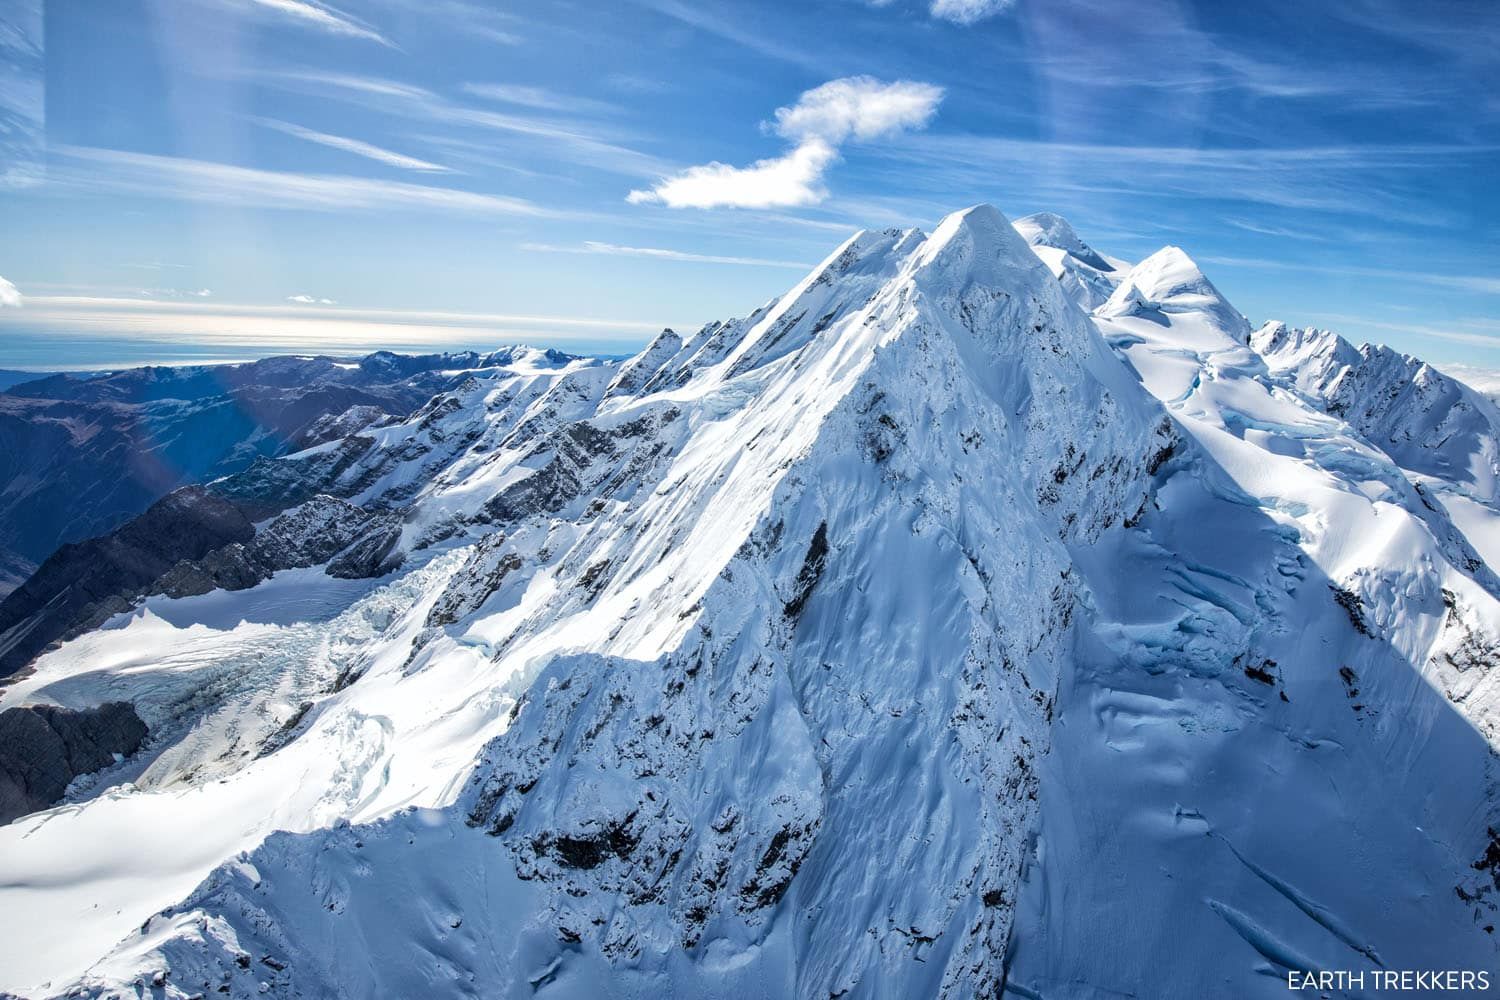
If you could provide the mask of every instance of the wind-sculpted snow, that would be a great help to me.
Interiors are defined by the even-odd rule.
[[[0,829],[0,985],[42,995],[915,997],[1281,995],[1286,967],[1482,967],[1494,959],[1492,854],[1497,588],[1477,515],[1461,530],[1410,468],[1260,355],[1245,322],[1186,255],[1170,247],[1128,272],[1052,217],[1016,227],[987,205],[950,215],[934,230],[857,233],[793,289],[742,319],[661,336],[624,364],[570,362],[466,380],[413,414],[248,470],[215,488],[247,509],[263,510],[246,563],[288,565],[248,589],[152,598],[53,652],[0,705],[53,699],[75,708],[129,696],[153,732],[149,746],[53,810]],[[356,548],[385,576],[340,580],[334,565]],[[1085,314],[1081,267],[1110,289],[1095,317]]]

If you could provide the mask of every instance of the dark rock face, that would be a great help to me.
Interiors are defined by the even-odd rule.
[[[140,516],[112,534],[81,543],[65,545],[45,561],[35,574],[0,603],[0,678],[12,674],[53,643],[99,625],[111,615],[127,609],[131,599],[181,560],[196,560],[227,544],[249,542],[254,535],[253,525],[240,508],[201,487],[187,487],[159,501]]]
[[[328,563],[327,574],[340,578],[357,579],[379,576],[399,565],[401,557],[393,552],[400,537],[400,519],[394,514],[375,514],[333,496],[319,495],[281,514],[257,533],[249,545],[236,541],[195,561],[182,561],[154,582],[148,592],[183,598],[217,589],[240,590],[255,586],[279,571]]]
[[[64,546],[23,585],[0,603],[0,679],[16,672],[57,641],[65,641],[130,608],[137,599],[152,594],[184,598],[218,589],[239,590],[250,588],[282,570],[315,566],[326,562],[329,575],[349,579],[378,577],[400,565],[401,519],[396,513],[374,513],[332,496],[318,495],[284,511],[257,532],[252,519],[265,516],[268,504],[225,498],[222,484],[178,490],[117,531],[81,544]]]
[[[15,707],[0,713],[0,824],[59,802],[73,778],[99,770],[113,762],[115,754],[128,755],[139,749],[149,730],[129,703],[115,702],[80,711],[48,706]]]

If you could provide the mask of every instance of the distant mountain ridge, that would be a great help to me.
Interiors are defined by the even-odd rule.
[[[277,357],[235,365],[132,368],[96,375],[74,373],[21,378],[0,392],[0,597],[6,593],[62,544],[80,541],[109,531],[175,488],[235,473],[259,457],[282,455],[385,419],[400,418],[462,378],[462,372],[513,363],[523,356],[541,364],[565,364],[567,356],[555,351],[511,348],[483,354],[473,352],[412,356],[380,351],[352,361],[326,357]]]

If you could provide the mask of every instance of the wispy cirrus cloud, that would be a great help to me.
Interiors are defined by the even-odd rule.
[[[556,115],[540,116],[456,103],[426,88],[387,79],[353,74],[316,71],[276,71],[255,76],[263,82],[293,90],[341,98],[384,114],[393,114],[435,125],[501,132],[533,140],[581,165],[628,176],[649,177],[659,175],[666,168],[660,159],[622,145],[618,129],[558,119]],[[522,92],[533,99],[551,99],[560,104],[566,99],[534,87]]]
[[[414,209],[470,214],[543,217],[560,214],[519,198],[401,182],[337,175],[293,173],[230,165],[216,162],[96,148],[61,146],[53,150],[62,157],[84,167],[80,169],[55,168],[49,180],[58,188],[102,191],[228,204],[323,211],[347,210]]]
[[[1309,272],[1326,275],[1415,282],[1431,286],[1483,294],[1500,295],[1500,275],[1475,275],[1416,271],[1352,265],[1324,265],[1307,262],[1226,256],[1203,256],[1204,262],[1225,266],[1284,271]]]
[[[314,0],[224,0],[233,6],[248,10],[268,12],[279,15],[289,21],[334,35],[371,41],[393,48],[395,44],[366,23],[338,9]]]
[[[422,87],[384,78],[365,75],[315,70],[274,70],[255,73],[255,78],[268,83],[279,84],[298,90],[313,88],[323,91],[336,91],[376,98],[392,98],[413,102],[435,99],[436,95]]]
[[[932,0],[929,10],[933,17],[963,25],[970,25],[1004,12],[1015,6],[1016,0]]]
[[[540,110],[564,112],[572,114],[589,113],[615,113],[621,110],[619,106],[602,101],[561,93],[542,87],[512,84],[484,83],[469,83],[462,86],[465,92],[481,99]]]
[[[22,189],[41,184],[44,174],[45,104],[45,68],[42,0],[11,0],[0,13],[0,189]]]
[[[472,3],[467,0],[372,0],[394,10],[404,17],[419,18],[429,26],[448,30],[467,38],[474,38],[509,46],[520,45],[525,40],[518,30],[527,22],[521,16],[509,10],[498,9],[491,3]]]
[[[1293,229],[1242,219],[1230,218],[1223,220],[1229,225],[1239,229],[1261,235],[1300,240],[1307,240],[1317,242],[1329,242],[1332,237],[1302,229]]]
[[[1240,133],[1248,142],[1285,142],[1285,128],[1265,129],[1270,118],[1257,112],[1223,115],[1224,100],[1269,105],[1285,103],[1316,113],[1336,104],[1340,113],[1396,111],[1424,107],[1433,111],[1428,124],[1451,112],[1467,138],[1475,116],[1472,84],[1450,70],[1455,61],[1414,63],[1390,58],[1389,45],[1368,45],[1349,28],[1349,20],[1386,23],[1392,34],[1420,37],[1425,33],[1418,22],[1443,24],[1445,38],[1456,21],[1467,25],[1470,51],[1485,45],[1500,21],[1480,16],[1477,5],[1460,19],[1434,5],[1352,1],[1333,5],[1308,5],[1296,15],[1309,39],[1334,34],[1347,41],[1338,60],[1317,58],[1317,49],[1285,37],[1270,39],[1258,32],[1207,30],[1205,22],[1221,22],[1178,0],[1143,0],[1127,5],[1107,0],[1074,0],[1068,4],[1028,3],[1017,7],[1017,20],[1027,40],[1027,61],[1042,86],[1046,125],[1054,136],[1101,135],[1119,128],[1122,109],[1129,109],[1132,130],[1141,135]],[[1360,15],[1378,6],[1381,15]]]
[[[395,152],[363,141],[316,131],[295,124],[272,119],[256,118],[255,122],[262,126],[302,140],[347,152],[376,162],[410,171],[439,173],[451,171],[445,166]]]
[[[533,243],[522,244],[521,249],[537,252],[640,257],[673,261],[809,270],[811,263],[750,257],[702,254],[661,248],[627,246],[595,241],[585,241],[581,244],[574,246]]]
[[[337,301],[327,298],[320,298],[305,294],[295,294],[287,297],[286,301],[297,304],[304,305],[337,305]]]
[[[188,298],[207,299],[213,295],[212,290],[207,288],[191,289],[159,288],[139,289],[137,293],[145,299],[165,298],[170,299],[183,299]]]
[[[665,178],[649,189],[631,190],[626,200],[633,204],[659,203],[674,208],[768,208],[815,204],[828,197],[821,180],[838,157],[840,147],[849,141],[868,141],[927,127],[945,93],[940,86],[912,81],[885,83],[867,76],[836,79],[802,94],[795,105],[776,109],[772,131],[795,144],[787,154],[741,167],[715,162],[690,168]]]
[[[899,165],[907,193],[942,193],[963,188],[985,194],[996,190],[998,178],[1022,177],[1040,203],[1060,207],[1069,194],[1152,202],[1160,210],[1136,216],[1157,224],[1190,207],[1197,212],[1202,202],[1239,203],[1234,212],[1275,210],[1303,226],[1322,226],[1331,214],[1376,221],[1386,233],[1392,223],[1429,227],[1449,223],[1440,210],[1429,205],[1424,177],[1434,166],[1463,159],[1480,165],[1500,147],[1483,143],[1258,145],[1207,147],[1171,144],[1130,145],[947,133],[916,136],[887,154]],[[1256,217],[1262,225],[1279,217],[1268,212]]]
[[[732,15],[717,9],[711,4],[703,2],[688,3],[683,0],[634,0],[637,4],[686,25],[772,59],[798,65],[808,69],[825,72],[828,64],[827,53],[797,48],[780,40],[777,32],[750,27],[740,23]]]

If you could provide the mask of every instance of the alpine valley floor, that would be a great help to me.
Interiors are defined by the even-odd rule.
[[[1010,221],[982,205],[950,215],[932,231],[859,232],[788,292],[745,317],[659,337],[624,363],[513,349],[416,409],[175,495],[143,516],[173,538],[216,538],[203,525],[242,524],[143,585],[48,563],[6,600],[21,612],[0,645],[46,628],[58,639],[5,689],[0,706],[130,703],[151,731],[142,750],[72,784],[62,803],[0,827],[0,988],[21,996],[244,997],[1200,998],[1286,996],[1288,970],[1469,969],[1496,970],[1500,859],[1496,743],[1500,718],[1500,412],[1486,397],[1414,358],[1271,321],[1255,329],[1177,247],[1131,265],[1094,250],[1056,215]]]

